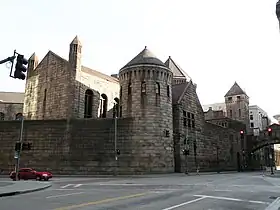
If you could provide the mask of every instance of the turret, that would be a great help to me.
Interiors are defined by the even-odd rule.
[[[160,60],[157,58],[145,47],[141,52],[122,68],[119,70],[120,92],[120,111],[122,117],[129,117],[133,118],[133,127],[137,128],[131,137],[133,140],[132,144],[139,145],[139,151],[137,151],[136,159],[139,158],[139,162],[144,162],[149,161],[149,157],[154,156],[150,165],[140,169],[146,171],[161,171],[170,172],[174,170],[173,165],[174,156],[173,153],[173,129],[172,106],[172,81],[173,75],[169,68]],[[149,149],[152,145],[158,148],[151,150]]]

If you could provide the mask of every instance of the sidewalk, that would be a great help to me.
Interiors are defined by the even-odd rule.
[[[51,183],[49,182],[30,181],[0,181],[0,197],[16,195],[20,194],[33,192],[45,189],[51,187]]]

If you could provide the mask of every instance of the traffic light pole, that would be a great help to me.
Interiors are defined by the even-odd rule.
[[[12,57],[9,57],[5,59],[0,61],[0,65],[1,64],[8,62],[12,62],[12,64],[15,58],[15,56],[10,56]]]
[[[23,135],[23,128],[24,122],[24,118],[22,115],[21,119],[21,123],[20,134],[20,138],[19,140],[20,144],[20,148],[18,152],[18,156],[17,158],[15,170],[16,172],[16,181],[18,181],[18,175],[20,164],[20,159],[22,148],[23,137],[22,139]]]
[[[115,154],[115,164],[116,162],[115,169],[115,177],[117,174],[118,161],[117,146],[117,112],[116,103],[114,107],[115,111],[114,126],[114,138]]]

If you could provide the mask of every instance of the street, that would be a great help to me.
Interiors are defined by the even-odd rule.
[[[28,210],[32,209],[49,210],[68,210],[72,209],[93,210],[102,209],[119,210],[123,209],[164,210],[180,209],[201,210],[221,210],[226,209],[243,210],[248,209],[261,210],[266,209],[271,203],[275,201],[280,194],[280,179],[271,177],[264,177],[258,172],[252,173],[233,173],[221,174],[195,175],[187,176],[183,174],[155,175],[129,178],[125,177],[97,178],[83,178],[79,177],[75,178],[68,177],[62,178],[53,178],[53,186],[49,189],[32,193],[0,198],[0,210]]]

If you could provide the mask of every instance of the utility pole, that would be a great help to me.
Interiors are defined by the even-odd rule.
[[[16,168],[15,166],[16,172],[16,181],[18,181],[18,174],[20,166],[20,159],[22,148],[23,136],[23,132],[24,118],[25,117],[21,116],[21,122],[20,135],[19,142],[20,144],[19,151],[16,151],[17,154],[16,155],[17,159],[16,157]]]

